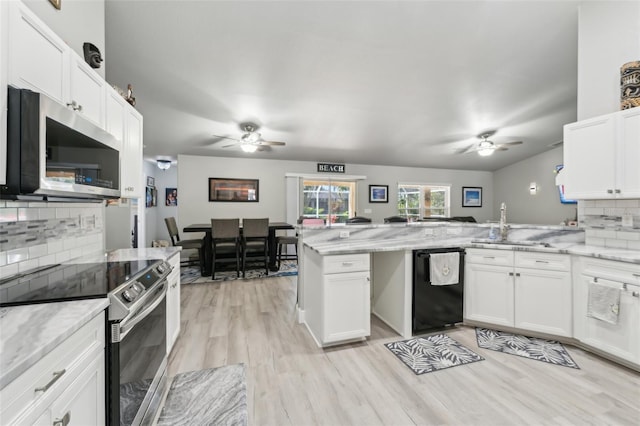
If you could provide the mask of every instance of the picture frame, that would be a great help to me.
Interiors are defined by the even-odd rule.
[[[155,181],[154,177],[148,176],[147,175],[146,181],[147,187],[155,187]]]
[[[178,200],[177,195],[177,188],[165,188],[165,206],[176,206],[178,205],[177,200]]]
[[[259,202],[259,179],[224,178],[209,178],[209,202]]]
[[[388,203],[388,185],[369,185],[369,203]]]
[[[147,186],[146,188],[145,195],[145,204],[147,208],[157,206],[157,191],[155,187],[151,187]]]
[[[482,187],[462,187],[462,207],[482,207]]]

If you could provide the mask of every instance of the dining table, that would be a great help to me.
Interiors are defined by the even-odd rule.
[[[202,276],[210,276],[212,272],[212,231],[210,223],[199,223],[189,225],[183,228],[183,232],[200,232],[205,233],[203,244],[204,248],[203,252],[204,258],[204,268],[202,272]],[[285,222],[269,222],[268,241],[269,260],[268,265],[270,271],[278,271],[278,268],[276,254],[276,231],[281,230],[291,230],[295,229],[293,225]],[[240,223],[240,232],[242,232],[242,223]]]

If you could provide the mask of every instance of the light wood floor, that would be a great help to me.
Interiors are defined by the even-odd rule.
[[[484,361],[416,376],[382,344],[402,338],[372,316],[372,335],[366,342],[323,350],[316,347],[306,328],[295,320],[296,276],[216,283],[182,285],[182,332],[170,356],[169,374],[240,363],[247,365],[247,394],[250,425],[532,425],[561,424],[584,425],[640,425],[640,374],[616,365],[579,349],[568,346],[568,351],[581,370],[572,369],[478,348],[473,328],[461,327],[447,331],[448,335],[485,358]]]

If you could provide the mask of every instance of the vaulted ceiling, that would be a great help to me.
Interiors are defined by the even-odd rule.
[[[562,139],[562,125],[576,120],[578,1],[168,1],[106,0],[106,80],[121,87],[132,84],[137,108],[144,116],[145,158],[175,158],[181,154],[483,170],[495,170],[547,150]],[[285,146],[275,146],[250,154],[213,135],[240,138],[240,122],[256,122],[263,139],[287,142]],[[486,157],[458,152],[479,141],[476,135],[488,130],[497,130],[491,140],[498,143],[520,140],[524,143]]]

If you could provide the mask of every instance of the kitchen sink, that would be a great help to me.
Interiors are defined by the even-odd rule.
[[[487,244],[504,245],[521,246],[551,247],[551,244],[546,242],[534,241],[522,241],[500,240],[480,239],[470,241],[472,243]]]

